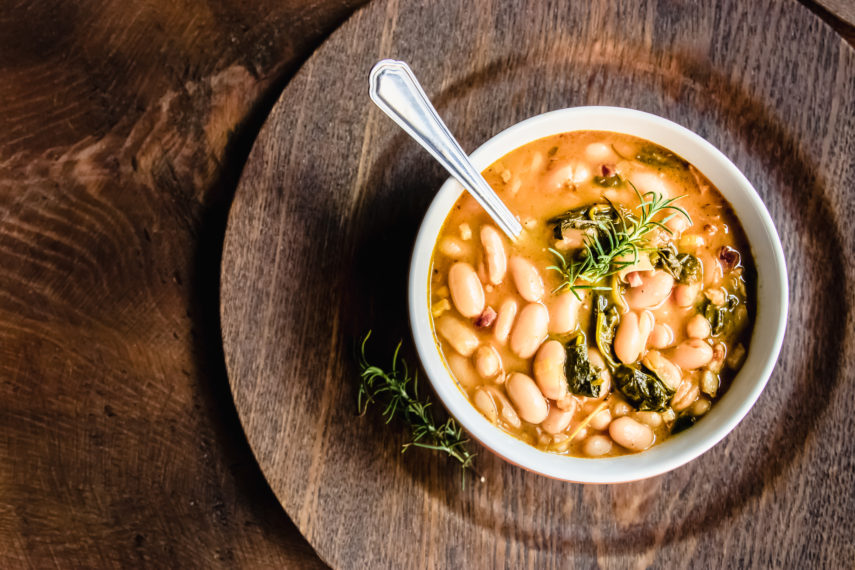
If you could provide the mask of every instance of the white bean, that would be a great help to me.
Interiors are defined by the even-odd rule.
[[[587,159],[594,163],[600,163],[617,158],[610,146],[600,142],[595,142],[587,145],[585,149],[585,155]]]
[[[623,363],[628,364],[635,362],[639,357],[647,342],[648,337],[655,323],[654,317],[650,311],[644,311],[639,315],[631,311],[623,316],[617,330],[614,343],[615,353]]]
[[[681,371],[675,364],[666,358],[658,350],[650,350],[644,355],[643,362],[645,366],[656,373],[671,389],[676,390],[682,379]]]
[[[713,357],[713,349],[707,342],[701,339],[689,339],[682,342],[671,351],[671,360],[684,370],[694,370],[703,367],[711,361]]]
[[[615,261],[623,263],[631,263],[620,270],[617,274],[620,281],[625,283],[629,281],[629,274],[635,273],[639,282],[630,284],[631,287],[636,287],[643,283],[640,279],[643,273],[655,270],[648,255],[640,255],[634,262],[634,256],[630,254],[619,256]]]
[[[499,417],[503,420],[510,426],[518,429],[522,425],[519,416],[508,398],[497,387],[488,385],[480,388],[491,395],[499,410]]]
[[[627,416],[623,416],[612,421],[609,427],[609,434],[614,441],[623,447],[632,451],[642,451],[648,448],[653,444],[654,438],[654,434],[651,428]]]
[[[664,323],[660,323],[655,325],[648,340],[650,346],[659,349],[665,348],[671,345],[674,340],[674,334],[670,326]]]
[[[575,409],[568,411],[562,410],[557,407],[552,407],[543,421],[539,426],[546,432],[553,435],[564,431],[569,425],[574,415]]]
[[[684,284],[678,284],[674,289],[674,300],[677,306],[684,308],[692,306],[699,292],[699,284],[694,284],[690,285]]]
[[[699,385],[700,390],[706,394],[710,395],[711,397],[715,397],[719,388],[720,382],[718,375],[707,369],[702,372]]]
[[[532,303],[540,301],[544,294],[544,283],[536,267],[529,261],[519,256],[511,256],[508,263],[516,287],[521,296],[527,301]]]
[[[475,390],[472,398],[475,406],[491,423],[496,423],[499,414],[498,407],[491,394],[481,388]]]
[[[542,304],[532,303],[525,306],[520,312],[510,337],[510,346],[512,351],[522,358],[528,358],[535,354],[542,341],[546,338],[548,330],[548,311]]]
[[[560,294],[552,300],[549,306],[549,332],[555,334],[565,334],[575,329],[578,323],[578,313],[582,302],[572,293],[568,291]]]
[[[704,339],[709,337],[711,333],[711,326],[709,321],[701,314],[697,314],[690,318],[686,325],[687,335],[691,338],[700,339]]]
[[[483,287],[474,268],[470,264],[463,262],[457,262],[450,267],[448,275],[448,284],[454,305],[461,314],[468,318],[474,318],[481,314],[485,305],[485,299]]]
[[[560,189],[565,187],[568,183],[572,182],[574,173],[574,166],[571,164],[567,164],[553,168],[546,177],[544,187],[551,189]]]
[[[614,399],[614,402],[611,406],[611,413],[613,417],[621,417],[625,416],[631,412],[632,410],[628,403],[618,399]]]
[[[518,310],[518,305],[516,301],[512,299],[505,299],[499,307],[498,315],[494,325],[494,338],[503,345],[507,341]]]
[[[705,398],[700,398],[691,406],[690,413],[694,416],[702,416],[710,409],[711,405],[710,401]]]
[[[597,413],[590,421],[589,425],[592,429],[601,431],[607,428],[610,423],[611,423],[612,419],[611,413],[607,408]]]
[[[538,386],[545,397],[555,400],[561,400],[567,393],[568,388],[564,369],[566,354],[564,346],[556,340],[549,340],[543,344],[537,352],[533,364],[533,371]]]
[[[461,386],[465,388],[471,388],[481,383],[481,379],[478,374],[470,359],[450,350],[446,357],[447,362],[454,377]]]
[[[665,198],[671,198],[674,194],[670,184],[666,180],[655,173],[646,171],[632,173],[629,177],[638,190],[643,193],[650,192],[654,192],[661,195]]]
[[[586,439],[582,446],[582,450],[584,454],[590,457],[600,457],[609,453],[612,448],[612,439],[605,435],[596,434],[591,436]]]
[[[495,377],[501,370],[501,359],[499,354],[491,345],[482,345],[476,351],[474,355],[474,360],[475,368],[481,377],[487,379]]]
[[[523,420],[533,424],[540,424],[548,416],[548,405],[533,379],[521,373],[513,373],[507,381],[506,387],[509,398],[514,405],[519,415]]]
[[[652,411],[640,411],[638,412],[634,412],[631,417],[636,420],[652,428],[655,428],[661,426],[663,422],[661,415],[659,413]]]
[[[574,166],[573,170],[572,181],[575,184],[581,184],[591,179],[592,175],[590,169],[584,164],[579,163]]]
[[[507,258],[502,238],[498,231],[492,225],[486,225],[481,228],[480,237],[483,248],[490,282],[495,285],[501,284],[505,276],[507,269]]]
[[[436,325],[437,331],[451,346],[455,351],[464,356],[470,356],[478,346],[479,342],[478,338],[476,334],[469,325],[450,315],[446,314],[436,320]]]
[[[671,401],[671,408],[678,412],[684,410],[694,403],[699,395],[699,389],[697,385],[686,377],[681,383]]]
[[[639,272],[642,283],[640,286],[629,288],[626,293],[626,301],[630,308],[635,309],[652,308],[658,306],[670,295],[674,285],[674,280],[672,276],[665,271],[657,270],[651,271]]]

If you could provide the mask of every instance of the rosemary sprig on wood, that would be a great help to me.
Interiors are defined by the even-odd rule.
[[[409,426],[411,441],[402,445],[402,452],[406,452],[410,447],[419,447],[443,452],[460,463],[464,487],[466,470],[471,468],[475,456],[466,447],[468,441],[462,429],[452,417],[441,424],[436,423],[431,412],[432,403],[428,397],[419,398],[418,389],[418,374],[415,370],[411,375],[405,360],[399,356],[402,343],[399,342],[393,354],[390,371],[368,364],[366,353],[366,346],[371,334],[370,330],[362,340],[358,357],[361,378],[358,394],[358,410],[360,415],[364,415],[369,405],[382,401],[386,403],[382,413],[387,424],[396,417]]]
[[[632,183],[627,180],[639,199],[639,215],[626,214],[619,208],[613,208],[616,215],[616,221],[593,220],[594,227],[585,238],[582,251],[577,255],[569,259],[557,250],[549,249],[557,257],[558,264],[547,268],[558,272],[563,279],[554,292],[569,290],[579,299],[578,290],[593,289],[608,289],[600,284],[602,280],[638,262],[639,254],[649,249],[644,247],[647,234],[657,228],[672,233],[665,223],[676,215],[684,215],[691,223],[691,219],[685,210],[673,203],[683,197],[667,198],[655,192],[640,193]],[[660,220],[654,219],[662,213],[668,214]],[[576,284],[581,280],[583,284]]]

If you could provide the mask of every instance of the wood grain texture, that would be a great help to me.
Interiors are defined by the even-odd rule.
[[[817,4],[819,4],[835,17],[844,22],[850,26],[855,26],[855,3],[848,0],[818,0]]]
[[[853,310],[855,181],[855,52],[816,17],[797,3],[784,1],[675,3],[670,1],[535,2],[413,3],[385,0],[359,11],[317,51],[283,93],[252,150],[233,204],[223,255],[221,310],[225,352],[233,394],[248,440],[275,494],[322,559],[334,567],[537,568],[600,567],[851,567],[855,559],[855,429],[851,403],[855,397],[855,322]],[[355,417],[356,370],[352,355],[355,340],[370,327],[377,333],[371,354],[387,359],[397,337],[408,338],[405,289],[409,253],[419,221],[445,174],[367,100],[367,70],[382,56],[408,60],[447,123],[468,151],[517,120],[552,109],[591,103],[628,106],[662,115],[694,130],[731,157],[758,189],[779,229],[790,273],[791,305],[786,340],[772,380],[747,418],[718,446],[690,464],[662,477],[626,485],[588,486],[550,481],[509,465],[483,451],[476,461],[487,481],[461,489],[455,466],[428,452],[399,453],[405,430],[384,425],[377,412]]]
[[[227,208],[241,168],[260,123],[287,80],[320,41],[363,0],[168,2],[13,0],[0,9],[0,267],[0,568],[206,567],[317,567],[323,565],[270,493],[242,435],[226,381],[217,315],[220,254]],[[397,433],[389,434],[386,461],[396,461]],[[815,513],[841,513],[833,504],[811,502]],[[819,12],[842,34],[846,29],[827,12]],[[819,483],[841,479],[831,470]],[[442,550],[425,538],[422,548]],[[796,496],[795,511],[808,503]]]
[[[839,34],[851,44],[855,45],[855,3],[848,0],[822,0],[818,2],[804,2],[805,5],[820,17],[834,29]]]
[[[275,500],[247,447],[228,390],[217,318],[219,259],[229,201],[253,137],[284,83],[319,42],[360,3],[348,1],[179,2],[156,0],[141,3],[107,0],[65,3],[38,0],[5,2],[0,13],[0,459],[0,568],[206,567],[323,567]]]

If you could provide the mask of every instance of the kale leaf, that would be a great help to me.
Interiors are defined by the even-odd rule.
[[[728,295],[724,305],[717,305],[708,299],[703,307],[701,312],[710,323],[713,336],[717,336],[724,332],[732,326],[735,307],[739,304],[738,298],[733,295]]]
[[[622,365],[614,373],[613,378],[618,388],[630,404],[640,411],[664,411],[668,406],[670,400],[675,392],[652,371],[643,366],[639,367]]]
[[[690,284],[700,280],[702,271],[702,266],[698,258],[691,254],[685,253],[679,254],[671,242],[661,247],[651,254],[651,260],[655,268],[659,267],[670,274],[676,281],[686,284]]]
[[[600,370],[591,364],[588,358],[588,349],[584,335],[580,335],[566,346],[565,373],[570,391],[575,394],[595,398],[601,397],[603,381],[600,377]]]
[[[680,157],[668,151],[661,147],[654,145],[644,145],[635,156],[636,160],[648,165],[658,167],[687,168],[688,163]]]
[[[671,429],[671,435],[676,434],[686,430],[697,422],[698,417],[687,414],[681,414],[675,421]]]
[[[597,236],[601,231],[604,224],[611,223],[615,223],[619,220],[620,216],[618,212],[612,205],[608,204],[599,203],[569,210],[552,218],[547,221],[548,224],[555,224],[554,233],[555,239],[562,239],[564,231],[571,229],[592,230]]]
[[[597,346],[606,361],[611,368],[615,368],[619,366],[618,361],[614,353],[613,344],[618,324],[620,320],[619,312],[617,308],[609,302],[605,295],[597,294],[594,300],[595,326],[595,336]]]

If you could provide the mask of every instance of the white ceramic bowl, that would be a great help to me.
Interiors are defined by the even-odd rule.
[[[697,167],[720,191],[733,207],[747,235],[758,273],[756,318],[747,359],[728,391],[695,426],[641,453],[612,458],[589,459],[568,457],[541,451],[513,437],[492,424],[477,411],[450,375],[440,355],[429,312],[429,282],[432,251],[445,218],[463,190],[456,181],[449,179],[443,184],[429,208],[418,233],[411,262],[409,278],[409,306],[411,327],[420,359],[437,394],[451,415],[480,443],[509,462],[549,477],[584,483],[619,483],[651,477],[674,469],[699,456],[726,436],[748,412],[765,386],[777,359],[784,333],[788,307],[788,287],[783,253],[779,238],[767,210],[749,181],[722,153],[698,135],[670,121],[644,112],[615,107],[581,107],[554,111],[525,120],[494,136],[470,156],[479,172],[514,149],[534,140],[558,133],[581,130],[596,130],[630,134],[653,142],[673,151]]]

